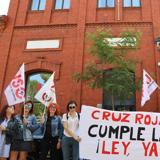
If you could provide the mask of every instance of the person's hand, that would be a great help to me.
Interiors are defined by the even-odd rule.
[[[27,119],[25,118],[24,117],[23,122],[26,126],[28,123]]]
[[[6,129],[7,128],[1,125],[0,126],[0,131],[5,131]]]
[[[41,124],[44,124],[45,120],[45,116],[43,115],[42,114],[41,120]]]
[[[81,138],[79,136],[75,136],[74,139],[79,142],[81,141]]]
[[[58,149],[62,148],[61,147],[61,144],[59,140],[56,147]]]
[[[78,135],[77,141],[80,142],[81,140],[81,139]]]

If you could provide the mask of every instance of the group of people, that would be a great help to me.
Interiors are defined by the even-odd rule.
[[[79,120],[80,118],[79,113],[76,112],[77,103],[74,101],[70,101],[67,105],[67,112],[61,118],[60,113],[60,107],[54,103],[50,103],[43,115],[42,115],[40,123],[37,123],[37,119],[33,112],[34,108],[32,101],[26,101],[24,105],[20,114],[15,114],[15,106],[7,106],[9,105],[4,106],[0,113],[0,160],[7,160],[5,159],[14,160],[26,160],[30,152],[34,150],[36,154],[35,159],[41,160],[45,160],[49,152],[50,154],[50,160],[79,160],[79,143],[82,139],[78,136]]]

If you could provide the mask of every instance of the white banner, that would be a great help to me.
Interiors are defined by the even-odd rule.
[[[148,73],[144,70],[143,71],[143,80],[142,91],[141,106],[145,106],[143,105],[147,102],[146,101],[150,100],[150,95],[155,91],[158,86],[157,84]]]
[[[8,105],[14,105],[25,101],[25,83],[24,68],[24,64],[22,64],[22,65],[17,73],[14,78],[7,87],[4,92],[8,103]]]
[[[93,160],[160,160],[160,113],[134,112],[122,112],[112,111],[101,109],[95,108],[97,107],[85,106],[83,104],[82,108],[80,122],[80,136],[82,139],[80,143],[80,158],[83,158]]]
[[[36,99],[46,106],[48,106],[51,102],[56,103],[56,97],[55,90],[54,81],[54,77],[55,73],[54,72],[48,80],[43,86],[37,93],[35,96]]]

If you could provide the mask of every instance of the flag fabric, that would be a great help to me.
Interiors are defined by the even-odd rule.
[[[36,93],[35,98],[39,101],[46,106],[48,106],[52,101],[52,103],[56,103],[56,96],[55,92],[54,79],[55,73],[53,73],[46,83],[45,83],[41,89]]]
[[[17,73],[5,90],[4,92],[8,103],[8,105],[14,105],[25,101],[25,75],[24,70],[25,72],[24,64],[22,64],[22,65]]]
[[[146,101],[150,100],[150,98],[151,94],[155,91],[158,86],[157,84],[148,73],[144,70],[143,71],[143,80],[142,91],[141,106],[145,106],[143,105],[147,102]]]

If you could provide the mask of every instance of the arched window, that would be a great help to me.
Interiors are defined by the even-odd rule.
[[[107,83],[109,83],[109,85],[107,87],[110,89],[103,89],[103,103],[102,107],[105,109],[121,111],[125,110],[130,111],[134,111],[135,109],[135,94],[134,90],[135,80],[135,74],[131,72],[130,77],[131,75],[131,80],[128,86],[125,84],[123,88],[124,80],[125,78],[121,79],[120,77],[118,81],[114,81],[115,75],[113,75],[114,68],[110,70],[106,70],[104,73],[104,78],[105,78]],[[134,89],[133,90],[133,95],[128,98],[123,99],[121,98],[120,97],[117,93],[116,90],[117,89],[115,83],[117,83],[119,81],[118,87],[121,89],[122,87],[122,91],[121,93],[127,94],[127,91]],[[125,89],[125,85],[128,89],[129,86],[129,90],[127,89]],[[126,77],[126,81],[125,83],[128,83]],[[111,89],[111,87],[113,89],[113,93]],[[113,106],[113,101],[114,103],[114,109]],[[124,98],[126,96],[122,97]],[[118,77],[117,75],[116,78]],[[113,86],[114,84],[114,88]],[[133,88],[132,87],[133,85]],[[128,94],[129,96],[129,93]]]
[[[44,105],[38,101],[34,98],[35,95],[46,82],[49,78],[51,75],[51,73],[45,72],[38,72],[28,75],[27,79],[26,92],[26,101],[29,100],[31,100],[34,104],[34,113],[36,116],[40,116],[43,113],[44,109]]]

